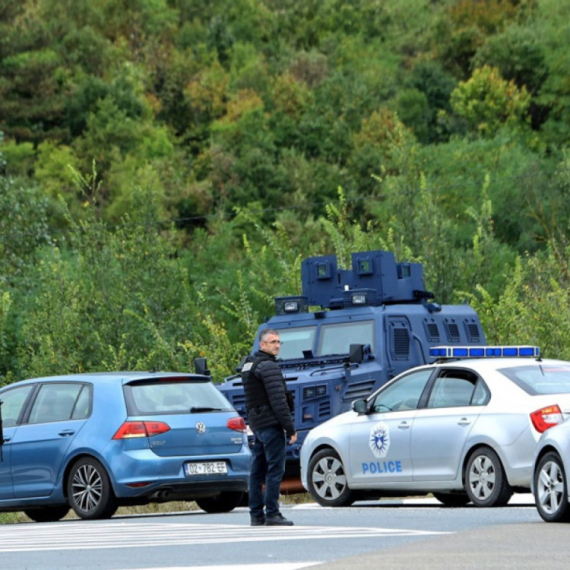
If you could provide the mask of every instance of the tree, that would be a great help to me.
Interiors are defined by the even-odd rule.
[[[531,97],[524,85],[520,90],[512,79],[508,82],[502,78],[498,70],[487,65],[480,69],[476,69],[470,79],[460,83],[451,94],[451,104],[454,111],[465,120],[472,131],[483,136],[494,136],[503,125],[513,127],[519,127],[525,124],[527,111],[530,103]]]

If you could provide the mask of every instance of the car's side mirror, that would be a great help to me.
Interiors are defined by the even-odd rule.
[[[367,412],[367,402],[368,401],[360,399],[362,400],[355,400],[352,404],[352,410],[359,414],[366,414]]]
[[[238,365],[235,370],[238,374],[242,372],[243,367],[250,355],[245,355],[247,356],[244,356]]]
[[[196,374],[198,374],[206,376],[211,376],[210,370],[208,369],[207,360],[206,358],[202,357],[194,359],[194,365]]]
[[[349,362],[359,364],[363,362],[364,358],[364,345],[360,344],[351,344],[349,348]]]

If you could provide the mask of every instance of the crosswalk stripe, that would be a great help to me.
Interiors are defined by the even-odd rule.
[[[138,547],[154,547],[180,545],[226,544],[230,541],[248,542],[283,541],[327,539],[345,539],[371,537],[412,536],[443,534],[449,533],[417,530],[359,527],[296,526],[285,529],[278,527],[253,527],[237,525],[203,525],[179,523],[114,523],[80,521],[66,524],[64,532],[60,524],[48,524],[34,525],[32,530],[31,525],[12,525],[0,529],[0,552],[69,550],[90,549],[112,549]]]
[[[312,562],[278,563],[273,563],[238,565],[228,565],[208,566],[192,567],[188,566],[182,567],[172,567],[146,568],[143,570],[195,570],[199,567],[199,570],[299,570],[322,563],[318,561],[314,561]]]

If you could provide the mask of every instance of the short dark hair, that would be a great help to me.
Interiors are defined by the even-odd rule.
[[[264,342],[266,337],[269,335],[274,335],[279,336],[279,332],[273,329],[269,328],[261,331],[259,338],[260,342]]]

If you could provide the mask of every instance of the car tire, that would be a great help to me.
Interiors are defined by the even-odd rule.
[[[116,511],[118,506],[107,472],[101,463],[94,458],[86,457],[77,461],[72,467],[68,476],[67,485],[68,502],[80,519],[90,520],[110,518]]]
[[[534,474],[534,487],[535,503],[539,514],[544,521],[549,522],[570,522],[570,507],[567,497],[567,482],[563,464],[559,456],[556,452],[549,452],[539,461]]]
[[[218,513],[226,513],[235,509],[242,501],[244,493],[242,492],[223,492],[218,495],[212,497],[202,498],[195,501],[200,508],[206,512],[211,514]]]
[[[323,449],[315,454],[309,462],[308,469],[308,487],[309,492],[315,501],[322,506],[338,507],[351,505],[356,499],[356,494],[349,488],[344,467],[338,454],[333,449]]]
[[[507,480],[505,472],[498,455],[491,448],[483,447],[474,451],[468,459],[465,476],[465,488],[469,498],[474,505],[478,507],[497,507],[506,505],[512,496],[513,491]]]
[[[471,502],[470,497],[465,493],[433,493],[434,498],[435,498],[444,505],[450,507],[462,507],[466,505]]]
[[[62,519],[68,514],[70,507],[66,505],[61,506],[45,507],[34,509],[24,510],[24,514],[33,521],[41,523],[44,522],[56,522]]]

